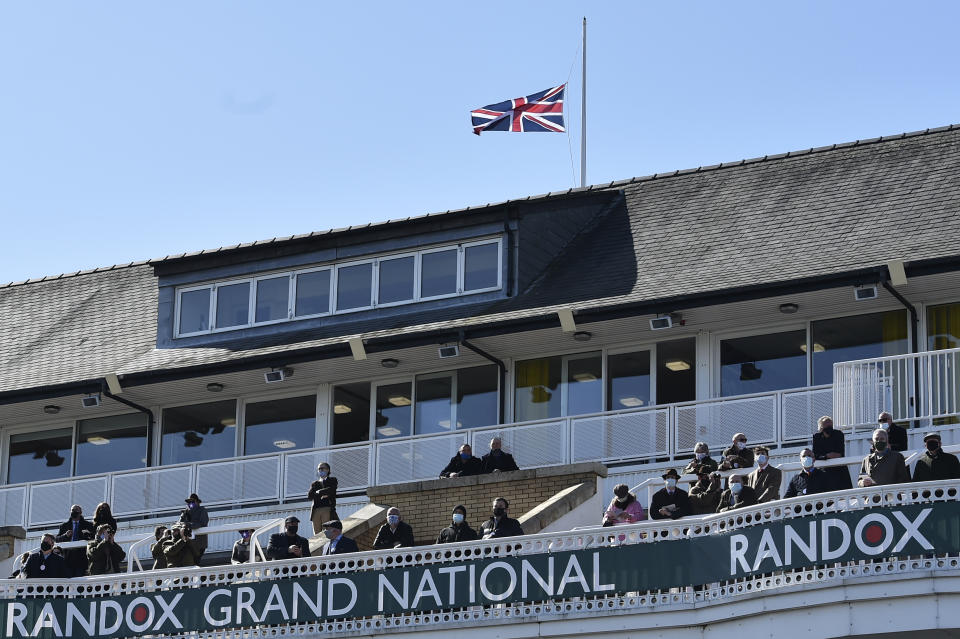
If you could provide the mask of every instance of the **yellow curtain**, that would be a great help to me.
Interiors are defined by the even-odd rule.
[[[928,346],[930,350],[940,350],[960,347],[960,303],[929,307],[927,316]]]
[[[881,323],[882,337],[882,350],[883,356],[897,355],[906,353],[908,349],[907,346],[907,315],[906,310],[883,312]]]
[[[516,362],[516,420],[521,421],[535,420],[549,417],[549,401],[551,394],[548,388],[549,380],[549,358],[543,358]]]

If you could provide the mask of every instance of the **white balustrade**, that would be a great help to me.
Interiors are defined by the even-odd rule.
[[[781,442],[808,442],[816,428],[817,420],[822,416],[833,415],[833,391],[830,385],[780,392],[781,402],[780,418],[781,430]]]
[[[283,493],[284,501],[305,499],[310,485],[316,478],[317,467],[322,461],[330,465],[332,475],[338,479],[338,490],[342,492],[364,489],[372,483],[370,472],[374,447],[370,443],[335,446],[328,448],[285,454]]]
[[[645,410],[624,411],[571,418],[571,462],[578,462],[599,460],[604,462],[624,460],[642,460],[668,456],[669,452],[670,409],[653,407]]]
[[[116,473],[112,474],[111,506],[114,516],[146,514],[184,508],[184,499],[194,491],[195,465],[185,464]]]
[[[779,392],[765,393],[692,402],[675,405],[675,452],[679,455],[692,450],[697,441],[703,441],[714,451],[719,451],[731,445],[733,434],[744,433],[750,445],[777,443],[779,431]]]
[[[282,458],[278,454],[243,458],[227,461],[203,462],[196,465],[196,491],[206,505],[238,504],[242,505],[266,501],[278,501],[280,497],[280,469]]]
[[[68,481],[58,480],[30,484],[28,499],[28,525],[32,527],[61,523],[69,517],[71,504],[88,504],[92,506],[104,501],[108,501],[108,475],[72,479]]]
[[[489,441],[495,436],[501,437],[503,449],[513,455],[516,462],[520,468],[543,467],[568,463],[567,444],[569,438],[566,434],[567,424],[566,420],[556,420],[527,423],[518,425],[489,427],[472,430],[471,445],[475,455],[482,456],[489,448]],[[441,470],[442,466],[437,468],[434,477]]]
[[[469,438],[469,433],[453,433],[447,434],[378,441],[377,450],[376,484],[380,485],[427,479],[437,478],[450,459],[457,453],[458,449]]]
[[[27,487],[22,485],[6,488],[0,488],[0,521],[5,525],[16,525],[26,527],[25,511]]]

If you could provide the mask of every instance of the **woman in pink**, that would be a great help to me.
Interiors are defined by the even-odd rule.
[[[603,526],[630,524],[645,520],[646,516],[640,504],[634,495],[629,492],[629,487],[625,484],[617,484],[614,489],[614,497],[610,503],[604,515],[603,522]]]

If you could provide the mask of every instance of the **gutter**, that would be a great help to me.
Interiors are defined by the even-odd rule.
[[[497,365],[499,370],[499,390],[498,394],[499,400],[498,410],[499,424],[503,424],[505,419],[505,413],[506,367],[503,361],[491,355],[485,351],[467,341],[464,331],[460,331],[459,343],[468,349]]]
[[[105,378],[101,383],[101,387],[100,391],[101,395],[109,398],[114,401],[134,409],[147,415],[148,419],[147,445],[146,458],[149,466],[152,459],[153,437],[155,426],[155,418],[151,410],[137,403],[115,395],[109,392]]]
[[[882,283],[883,288],[899,301],[910,313],[912,326],[911,335],[911,353],[918,353],[919,316],[916,307],[892,286],[889,279],[884,279]],[[919,359],[914,359],[914,385],[912,401],[915,416],[920,414],[920,400],[919,363]],[[911,427],[919,427],[919,420],[914,420]]]

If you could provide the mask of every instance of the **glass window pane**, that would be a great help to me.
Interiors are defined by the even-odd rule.
[[[498,424],[499,420],[498,389],[499,381],[499,372],[496,365],[481,366],[457,370],[457,428],[470,428]]]
[[[179,333],[184,334],[210,330],[209,318],[210,289],[199,289],[180,293],[180,304]]]
[[[806,386],[805,354],[806,346],[806,330],[793,331],[726,340],[721,342],[721,396],[730,396]]]
[[[377,386],[375,423],[377,439],[380,439],[410,435],[411,419],[411,383],[407,382]]]
[[[65,478],[71,476],[72,460],[72,428],[61,428],[40,432],[16,434],[10,435],[7,480],[9,484]]]
[[[416,385],[415,433],[422,434],[452,431],[454,427],[451,422],[452,418],[452,406],[453,378],[449,374],[441,377],[417,377]]]
[[[939,350],[956,348],[960,347],[960,303],[949,304],[929,307],[927,313],[928,350]]]
[[[661,342],[656,345],[656,404],[664,404],[694,400],[696,391],[695,346],[695,338],[686,338]]]
[[[234,400],[216,402],[163,409],[162,421],[161,461],[163,465],[231,457],[235,456],[236,404]]]
[[[499,263],[499,243],[491,243],[466,247],[464,251],[464,290],[476,290],[496,287],[498,283]]]
[[[330,309],[330,270],[324,270],[297,274],[296,279],[296,297],[295,312],[296,316],[304,316],[329,313]]]
[[[257,322],[265,322],[286,319],[288,315],[289,276],[281,276],[276,278],[262,279],[257,282],[255,320]]]
[[[249,300],[250,282],[236,283],[217,287],[216,310],[216,328],[222,328],[244,325],[249,322]]]
[[[616,354],[608,356],[608,365],[607,410],[619,410],[649,406],[651,401],[650,392],[650,351],[641,351],[639,352]]]
[[[370,383],[365,382],[335,386],[333,394],[333,421],[332,444],[340,444],[358,442],[369,440],[370,406]]]
[[[79,421],[76,452],[76,475],[83,475],[147,467],[147,415],[140,413],[127,414]]]
[[[245,408],[245,454],[249,455],[301,448],[313,448],[315,441],[316,419],[316,395],[298,397],[252,403],[247,404]]]
[[[355,265],[337,269],[337,310],[346,310],[356,308],[363,308],[371,306],[372,276],[372,263]]]
[[[404,257],[380,261],[379,266],[378,303],[383,304],[412,300],[414,295],[414,272],[415,260],[413,256]]]
[[[516,363],[515,382],[515,421],[526,421],[561,416],[561,399],[560,386],[562,367],[561,357],[552,357],[520,361]]]
[[[451,249],[422,254],[421,261],[421,297],[429,297],[457,293],[457,249]]]
[[[567,391],[567,415],[574,415],[603,411],[602,398],[603,383],[602,378],[602,357],[600,353],[587,356],[580,355],[567,357],[567,375],[566,379]]]
[[[811,340],[813,348],[813,385],[831,384],[833,380],[833,364],[839,362],[907,353],[907,317],[906,310],[895,311],[816,321],[811,323]]]

